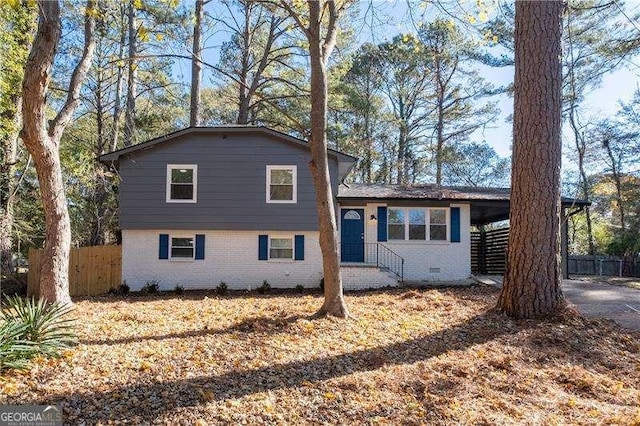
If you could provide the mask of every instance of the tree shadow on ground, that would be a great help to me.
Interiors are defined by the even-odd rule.
[[[519,342],[519,345],[532,355],[532,361],[544,365],[551,360],[569,360],[574,364],[597,371],[609,373],[615,373],[625,361],[621,361],[619,355],[615,353],[614,349],[633,354],[640,354],[640,332],[624,328],[614,321],[607,319],[593,319],[582,316],[578,310],[570,306],[563,321],[548,327],[540,328],[529,334]]]
[[[228,334],[234,332],[250,332],[273,333],[286,332],[288,326],[300,319],[312,320],[317,319],[314,314],[306,315],[297,315],[285,317],[275,314],[270,316],[257,316],[249,318],[225,328],[211,328],[205,323],[201,329],[184,331],[159,335],[133,336],[113,339],[105,338],[91,338],[79,339],[78,343],[88,345],[106,345],[127,344],[145,340],[154,341]],[[487,293],[498,291],[492,287],[486,288],[475,287],[474,289],[464,288],[388,288],[355,292],[348,295],[349,298],[371,296],[371,294],[379,294],[397,296],[401,299],[412,298],[420,298],[426,293],[455,293],[455,297],[464,300],[477,300],[478,292]],[[148,297],[142,296],[132,297],[133,301],[156,301],[167,300],[176,298],[194,300],[202,300],[212,293],[204,291],[195,291],[185,296],[159,295]],[[282,293],[259,295],[260,299],[289,298],[300,297],[300,294],[295,294],[288,292]],[[240,292],[220,297],[227,299],[242,299],[256,297],[256,293]],[[117,296],[104,297],[106,301],[116,302],[120,300],[129,301],[129,297]],[[97,299],[87,299],[93,302]],[[395,299],[392,299],[390,303],[394,303]]]
[[[290,325],[298,320],[303,318],[310,319],[311,316],[296,315],[284,317],[275,315],[277,316],[256,316],[247,318],[228,327],[224,328],[209,328],[206,324],[202,329],[184,331],[159,335],[134,336],[112,339],[107,338],[93,339],[79,339],[77,343],[88,345],[109,345],[126,344],[143,341],[161,341],[171,339],[178,339],[216,335],[221,335],[236,332],[270,334],[274,334],[285,332]]]
[[[309,382],[316,383],[360,372],[372,371],[387,365],[410,364],[431,359],[449,351],[464,350],[474,345],[485,343],[506,334],[519,332],[528,325],[517,327],[507,326],[503,316],[493,313],[484,313],[455,326],[418,338],[384,346],[320,358],[297,361],[254,369],[234,370],[218,375],[183,379],[162,382],[154,381],[133,384],[108,390],[85,393],[60,394],[49,399],[46,403],[55,403],[74,408],[74,413],[79,413],[78,417],[71,416],[69,420],[91,423],[113,421],[151,422],[167,412],[180,407],[196,406],[203,403],[202,391],[206,390],[210,400],[220,401],[232,398],[239,398],[256,393],[297,387]],[[295,320],[287,318],[286,323]],[[28,401],[34,403],[44,401]]]

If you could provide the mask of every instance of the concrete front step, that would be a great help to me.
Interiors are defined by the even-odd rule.
[[[379,288],[391,286],[398,286],[398,279],[393,273],[383,270],[374,264],[358,263],[343,263],[341,266],[343,285],[346,290],[361,290],[373,288]]]

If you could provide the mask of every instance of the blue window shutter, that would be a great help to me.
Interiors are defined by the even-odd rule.
[[[167,234],[160,234],[159,237],[159,259],[168,259],[169,257],[169,235]]]
[[[261,260],[268,260],[268,235],[260,235],[258,236],[259,244],[259,255],[258,259]]]
[[[451,217],[451,242],[461,242],[460,227],[460,207],[452,207],[450,211]]]
[[[294,259],[297,260],[304,260],[304,235],[296,235],[295,238],[295,252]]]
[[[201,260],[205,259],[205,235],[201,234],[196,234],[195,239],[195,259],[197,260]]]
[[[378,227],[377,231],[378,235],[378,241],[383,242],[387,241],[387,207],[379,206],[377,209]]]

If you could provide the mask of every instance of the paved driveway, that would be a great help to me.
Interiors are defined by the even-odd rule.
[[[570,280],[564,280],[562,285],[564,293],[568,300],[574,304],[584,315],[596,318],[607,318],[615,320],[624,327],[640,330],[640,290],[626,287],[599,283],[594,283]]]
[[[562,286],[566,298],[577,307],[579,311],[588,317],[613,319],[623,326],[631,329],[640,330],[640,290],[632,288],[601,283],[572,280],[564,280]],[[474,278],[477,282],[502,287],[502,276],[483,276]]]

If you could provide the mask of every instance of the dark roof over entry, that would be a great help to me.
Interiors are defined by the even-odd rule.
[[[397,203],[409,203],[414,204],[440,202],[468,202],[471,206],[471,225],[480,225],[509,219],[509,210],[510,188],[465,187],[455,186],[441,186],[433,184],[407,186],[390,184],[359,184],[351,183],[339,186],[338,200],[344,203],[351,202],[375,201]],[[589,202],[563,197],[561,205],[565,208],[589,206]]]

